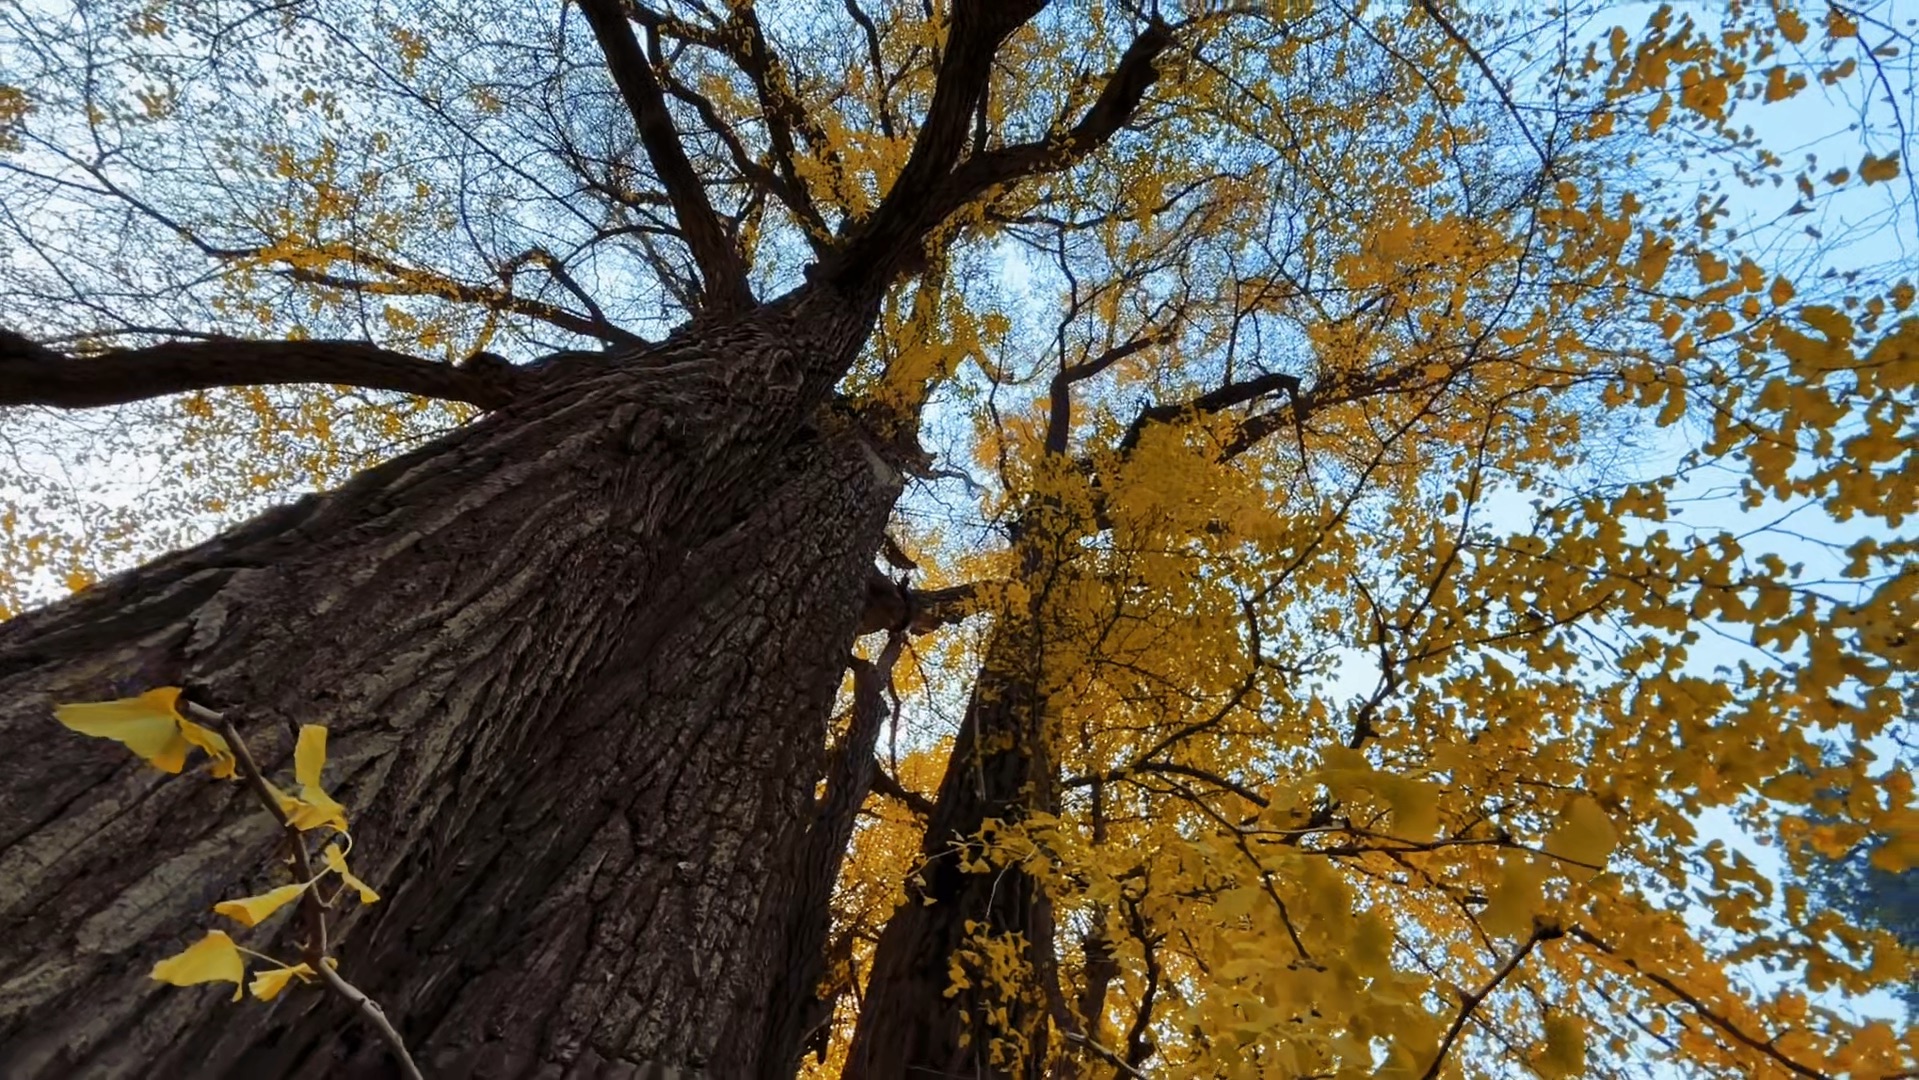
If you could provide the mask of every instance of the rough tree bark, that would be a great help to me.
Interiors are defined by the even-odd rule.
[[[218,989],[181,990],[150,981],[148,968],[216,922],[210,904],[282,881],[273,827],[236,785],[155,772],[115,745],[69,734],[49,716],[52,702],[111,698],[170,683],[237,717],[266,769],[286,768],[294,723],[323,722],[333,731],[329,781],[352,814],[356,867],[386,899],[338,918],[345,972],[389,1010],[430,1075],[745,1077],[759,1072],[769,1015],[791,1008],[772,969],[796,923],[788,906],[832,704],[899,477],[851,423],[821,420],[818,406],[866,333],[868,310],[816,289],[732,323],[710,326],[639,361],[574,375],[397,461],[0,628],[0,1073],[9,1076],[378,1076],[390,1069],[382,1047],[330,996],[315,992],[235,1005]]]
[[[988,818],[1015,822],[1034,809],[1055,809],[1054,781],[1038,694],[1038,625],[1026,621],[997,629],[959,731],[927,826],[918,876],[881,934],[845,1076],[849,1080],[874,1080],[910,1076],[1041,1077],[1047,1054],[1046,1001],[1031,992],[1049,985],[1052,943],[1051,908],[1041,885],[1015,865],[990,874],[967,870],[960,864],[985,854],[977,835]],[[969,925],[991,936],[1019,935],[1038,978],[1028,987],[1005,987],[975,976],[970,988],[950,996],[952,956],[970,943]],[[1022,1042],[1024,1053],[1015,1069],[993,1057],[991,1041],[1002,1036]]]

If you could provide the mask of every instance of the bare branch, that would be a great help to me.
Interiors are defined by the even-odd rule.
[[[775,190],[799,219],[815,252],[824,252],[828,231],[826,222],[796,169],[797,150],[792,133],[798,129],[812,145],[827,149],[828,164],[838,181],[844,167],[824,136],[786,82],[752,5],[739,5],[732,16],[741,23],[746,49],[733,55],[736,62],[753,83],[783,183]]]
[[[1566,931],[1570,936],[1591,946],[1672,995],[1727,1036],[1754,1051],[1770,1058],[1792,1073],[1818,1080],[1831,1080],[1827,1074],[1811,1068],[1787,1056],[1776,1047],[1777,1037],[1762,1039],[1742,1030],[1726,1017],[1712,1010],[1695,995],[1686,991],[1670,979],[1642,967],[1633,959],[1619,955],[1612,945],[1577,926]]]
[[[109,350],[85,356],[68,356],[9,331],[0,330],[0,405],[37,405],[76,409],[123,404],[171,394],[229,386],[312,384],[346,385],[470,403],[485,409],[501,408],[531,386],[537,376],[486,353],[459,365],[413,357],[364,342],[337,340],[261,341],[215,338]]]
[[[1170,330],[1141,336],[1107,350],[1097,357],[1062,369],[1052,378],[1049,390],[1050,400],[1046,446],[1051,454],[1064,454],[1067,448],[1071,418],[1071,387],[1074,383],[1094,377],[1120,361],[1170,339],[1172,335]]]
[[[317,970],[322,978],[333,991],[353,1004],[379,1032],[398,1061],[408,1080],[424,1080],[423,1075],[405,1047],[403,1038],[377,1003],[362,991],[348,982],[330,965],[322,963]]]
[[[581,7],[600,45],[613,78],[635,121],[640,140],[673,206],[679,225],[703,280],[702,313],[711,316],[744,310],[753,304],[743,256],[709,200],[704,185],[685,152],[666,105],[664,93],[628,21],[625,7],[617,0],[582,0]]]
[[[859,634],[898,630],[917,636],[962,621],[979,610],[980,585],[972,582],[930,590],[910,589],[875,569],[869,579],[865,606],[859,627]]]
[[[373,296],[421,296],[477,305],[492,311],[526,316],[580,336],[595,338],[615,345],[644,345],[644,339],[609,322],[597,306],[555,260],[540,262],[561,284],[585,302],[590,313],[587,317],[556,305],[517,295],[511,289],[512,273],[537,252],[525,254],[508,263],[503,273],[506,284],[499,288],[467,284],[436,272],[416,269],[388,257],[349,245],[330,245],[318,251],[330,259],[384,275],[378,278],[349,277],[304,265],[269,267],[271,272],[308,285]],[[215,257],[231,260],[265,259],[267,248],[213,250]]]
[[[931,798],[907,788],[897,779],[885,770],[876,760],[873,768],[871,790],[875,793],[901,803],[918,818],[927,819],[931,817],[935,806]]]
[[[947,180],[936,201],[938,221],[994,187],[1037,174],[1067,169],[1106,144],[1132,118],[1148,89],[1158,79],[1156,61],[1173,42],[1173,27],[1156,18],[1131,42],[1094,103],[1071,129],[1043,140],[1008,146],[972,157]]]
[[[1209,414],[1252,401],[1280,389],[1297,396],[1300,388],[1298,377],[1283,373],[1267,373],[1247,379],[1228,383],[1188,401],[1159,404],[1142,410],[1131,423],[1120,444],[1121,451],[1131,451],[1136,447],[1146,427],[1152,424],[1168,422],[1186,414]]]

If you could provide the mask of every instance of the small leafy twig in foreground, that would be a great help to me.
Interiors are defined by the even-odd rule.
[[[354,1005],[381,1034],[409,1080],[425,1080],[406,1047],[403,1038],[374,1000],[340,976],[327,955],[328,940],[324,906],[316,889],[307,888],[300,901],[309,931],[305,951],[307,963],[332,990]],[[250,790],[286,832],[295,871],[303,883],[315,881],[309,852],[299,827],[284,810],[230,718],[183,699],[185,708],[194,718],[217,724],[236,756],[240,771]]]
[[[186,700],[180,687],[162,687],[122,700],[57,705],[55,719],[76,732],[120,742],[163,773],[178,774],[194,748],[207,754],[212,779],[240,779],[284,831],[295,881],[258,895],[216,903],[214,911],[249,928],[298,899],[306,925],[302,963],[292,965],[238,946],[224,931],[212,930],[186,949],[155,964],[152,978],[184,987],[209,982],[234,982],[236,1001],[248,990],[261,1000],[273,1000],[296,978],[304,982],[318,978],[356,1008],[379,1032],[409,1080],[424,1080],[400,1036],[377,1003],[338,974],[329,946],[324,899],[318,894],[321,877],[332,872],[366,904],[378,901],[378,894],[349,870],[345,855],[352,845],[344,808],[325,791],[320,780],[326,757],[326,729],[319,725],[301,725],[294,750],[295,796],[282,791],[268,780],[229,716]],[[329,842],[323,851],[325,867],[316,873],[304,832],[329,827],[345,838],[346,848]],[[245,954],[276,965],[247,983]]]

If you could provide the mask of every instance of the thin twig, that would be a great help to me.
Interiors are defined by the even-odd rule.
[[[1568,931],[1572,937],[1591,946],[1678,999],[1728,1037],[1759,1053],[1771,1058],[1790,1072],[1817,1080],[1830,1080],[1829,1076],[1787,1056],[1774,1045],[1778,1037],[1763,1040],[1745,1032],[1725,1016],[1713,1011],[1698,997],[1686,991],[1673,980],[1643,967],[1631,957],[1620,955],[1613,946],[1582,928],[1574,927]]]
[[[1079,1032],[1067,1031],[1063,1036],[1070,1042],[1076,1043],[1084,1047],[1126,1076],[1133,1077],[1144,1077],[1145,1075],[1114,1050]]]
[[[1561,937],[1565,933],[1556,923],[1536,918],[1530,935],[1527,939],[1480,990],[1463,996],[1461,1009],[1450,1025],[1423,1080],[1434,1080],[1439,1074],[1448,1053],[1464,1025],[1479,1005],[1513,972],[1540,941]]]
[[[280,806],[257,763],[233,722],[223,714],[189,701],[183,701],[186,710],[197,721],[217,726],[237,759],[242,779],[283,830],[296,875],[301,882],[311,883],[315,877],[308,850],[300,831]],[[329,949],[324,908],[315,889],[309,887],[299,901],[307,923],[308,939],[304,951],[308,965],[317,969],[322,966]]]
[[[401,1035],[392,1025],[379,1005],[367,995],[341,977],[330,965],[322,963],[318,970],[322,978],[334,992],[356,1005],[358,1009],[381,1034],[409,1080],[425,1080],[408,1052]]]
[[[303,951],[306,963],[332,990],[349,1002],[378,1030],[409,1080],[425,1080],[398,1033],[377,1003],[338,974],[330,962],[324,906],[315,887],[310,886],[315,877],[307,845],[297,825],[287,816],[232,720],[220,713],[186,700],[181,703],[195,721],[217,727],[235,755],[242,780],[285,832],[293,866],[299,880],[309,885],[299,901],[308,927],[308,940]]]

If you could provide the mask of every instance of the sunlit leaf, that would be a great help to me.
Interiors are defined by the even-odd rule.
[[[307,885],[296,883],[275,888],[266,893],[235,900],[223,901],[215,905],[214,912],[233,919],[248,927],[256,925],[284,906],[298,899],[306,891]]]
[[[241,985],[245,978],[244,961],[236,945],[223,931],[207,931],[203,938],[182,952],[157,962],[150,973],[153,979],[179,986],[186,986],[215,981],[232,982],[236,984],[233,1000],[239,1000],[242,995]]]
[[[164,772],[177,773],[184,767],[189,745],[181,731],[176,706],[182,691],[177,687],[160,687],[133,698],[89,703],[64,704],[55,707],[55,716],[62,724],[79,733],[118,741]]]
[[[1583,795],[1574,798],[1557,826],[1545,843],[1545,849],[1551,854],[1590,866],[1602,867],[1618,843],[1618,833],[1609,816],[1594,799]]]

